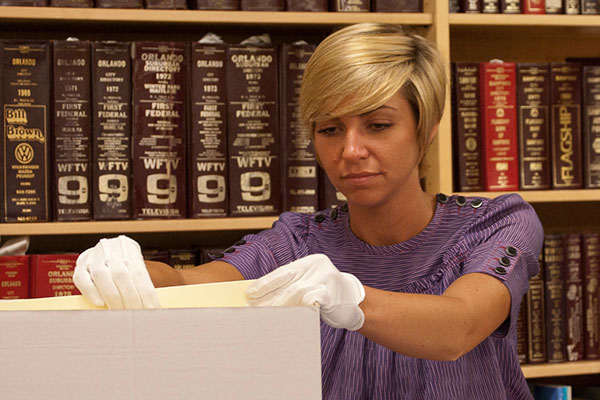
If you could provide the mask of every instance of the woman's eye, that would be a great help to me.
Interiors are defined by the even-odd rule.
[[[391,127],[393,125],[390,123],[373,123],[369,125],[370,129],[377,132],[386,130],[387,129]]]
[[[326,135],[332,135],[336,133],[337,129],[336,127],[322,127],[324,128],[320,128],[315,131],[319,134]]]

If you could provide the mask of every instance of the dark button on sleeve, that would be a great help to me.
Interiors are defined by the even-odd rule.
[[[314,220],[318,223],[319,223],[323,222],[326,218],[327,217],[323,214],[317,214],[314,218]]]
[[[466,204],[466,200],[464,196],[459,196],[455,198],[455,203],[460,207],[464,206]]]
[[[330,213],[330,217],[333,221],[334,220],[336,219],[338,215],[338,211],[337,208],[333,208]]]
[[[510,246],[508,246],[505,251],[508,256],[513,257],[517,255],[517,251],[514,247]]]
[[[500,258],[499,261],[500,264],[505,267],[510,265],[510,259],[508,259],[508,258],[504,256]]]
[[[470,205],[473,209],[477,209],[481,207],[483,203],[482,200],[478,199],[475,199],[471,201]]]
[[[224,254],[219,252],[220,253],[213,253],[210,255],[214,258],[223,258],[224,256]]]
[[[236,246],[240,246],[246,244],[246,241],[243,239],[240,240],[236,242],[235,243]]]
[[[497,267],[496,266],[495,271],[498,275],[506,275],[507,272],[505,268],[503,267]]]
[[[231,247],[229,248],[228,248],[223,252],[227,253],[231,253],[235,251],[235,248]]]
[[[437,201],[442,204],[448,203],[447,202],[448,200],[448,196],[442,193],[438,193],[436,196]]]

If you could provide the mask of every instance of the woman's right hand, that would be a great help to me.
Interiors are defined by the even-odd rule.
[[[105,305],[110,309],[121,309],[160,308],[160,303],[156,291],[144,262],[139,243],[123,234],[115,238],[101,239],[97,245],[81,253],[77,260],[73,278],[74,283],[84,296],[88,298],[94,305],[101,307]]]

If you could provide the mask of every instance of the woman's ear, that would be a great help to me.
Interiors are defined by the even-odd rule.
[[[435,137],[438,132],[440,123],[438,121],[433,127],[430,133],[429,134],[428,143],[428,147],[432,143]]]

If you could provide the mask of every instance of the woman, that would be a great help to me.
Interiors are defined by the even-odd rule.
[[[176,271],[161,263],[147,262],[148,275],[137,244],[126,237],[104,240],[80,256],[74,279],[80,290],[99,306],[106,303],[112,308],[158,306],[153,285],[162,286],[245,279],[259,279],[246,291],[253,305],[319,304],[321,308],[323,393],[325,399],[514,399],[531,398],[516,355],[516,323],[520,302],[528,287],[528,279],[537,272],[543,232],[534,210],[516,194],[489,199],[427,194],[420,187],[419,163],[436,133],[443,112],[446,84],[444,64],[438,52],[420,36],[407,33],[398,26],[368,23],[346,27],[323,40],[307,64],[301,92],[301,116],[312,133],[316,155],[333,184],[347,197],[347,204],[313,215],[283,213],[271,229],[247,236],[217,260],[191,270]]]

